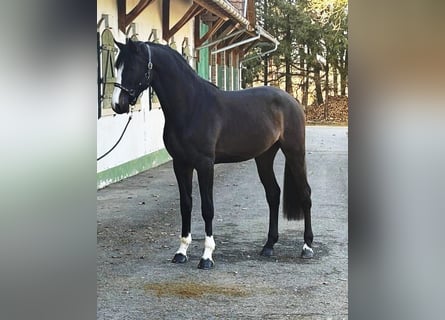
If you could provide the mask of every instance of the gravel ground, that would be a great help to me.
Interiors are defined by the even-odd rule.
[[[315,257],[311,260],[303,260],[299,256],[303,243],[303,221],[286,221],[280,212],[280,238],[275,247],[274,256],[269,258],[261,257],[259,253],[267,238],[268,224],[268,208],[253,160],[241,163],[216,165],[214,195],[215,205],[214,234],[216,249],[213,255],[215,266],[213,270],[198,270],[197,266],[204,246],[204,225],[200,212],[200,205],[196,174],[194,178],[192,225],[193,241],[188,251],[189,261],[181,266],[170,262],[179,245],[180,229],[179,196],[171,162],[97,191],[97,319],[340,319],[348,319],[348,225],[347,202],[348,160],[347,127],[307,127],[307,162],[309,181],[312,188],[312,217]],[[279,152],[275,161],[275,169],[278,181],[282,185],[285,157]]]

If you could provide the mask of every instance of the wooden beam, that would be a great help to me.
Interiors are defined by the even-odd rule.
[[[126,29],[126,6],[126,0],[119,0],[117,1],[118,17],[118,29],[125,33]]]
[[[200,16],[199,18],[195,18],[194,25],[194,47],[197,47],[197,42],[199,41],[200,37],[200,20],[201,22]],[[199,56],[198,54],[198,58],[199,60]]]
[[[196,42],[200,37],[200,21],[201,21],[200,17],[196,17],[194,21],[194,47],[196,47]],[[200,61],[200,56],[201,55],[197,54],[196,61],[198,64]]]
[[[176,24],[170,29],[170,5],[169,0],[164,0],[163,3],[163,39],[167,41],[178,31],[189,21],[200,13],[205,10],[205,9],[198,5],[199,4],[193,3],[192,5]]]
[[[196,3],[210,12],[214,14],[227,21],[228,19],[229,21],[229,17],[228,17],[222,12],[217,10],[206,2],[204,1],[194,0],[194,3]]]
[[[225,21],[223,25],[217,30],[216,31],[221,33],[218,34],[218,38],[223,38],[230,35],[231,33],[241,26],[240,23],[232,24],[233,22],[229,20],[230,21]],[[213,45],[210,48],[221,45],[219,44],[221,43]],[[198,45],[195,46],[198,47]]]
[[[170,0],[163,0],[162,3],[162,28],[163,38],[164,40],[168,40],[168,33],[170,26]]]
[[[134,21],[137,16],[142,13],[143,10],[154,0],[140,0],[137,4],[126,16],[126,22],[127,26]]]
[[[126,0],[117,0],[118,16],[118,29],[125,33],[126,31],[127,26],[131,24],[145,9],[149,4],[153,2],[153,0],[140,0],[132,10],[127,14]]]
[[[211,28],[201,37],[195,37],[195,47],[199,47],[200,46],[211,37],[222,27],[225,22],[224,20],[220,18],[215,22],[213,23]],[[197,21],[199,21],[198,18]]]
[[[240,23],[237,23],[233,25],[230,27],[229,25],[227,28],[223,29],[223,32],[219,35],[221,36],[225,36],[230,34],[237,29],[241,27]]]
[[[253,0],[247,0],[247,8],[246,12],[247,14],[247,19],[252,27],[256,25],[256,18],[255,5],[255,1]]]

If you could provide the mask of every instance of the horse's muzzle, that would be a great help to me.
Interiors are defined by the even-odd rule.
[[[127,105],[126,111],[124,107],[123,109],[123,106],[118,103],[115,104],[112,104],[112,109],[115,113],[119,114],[128,113],[129,111],[129,106]]]

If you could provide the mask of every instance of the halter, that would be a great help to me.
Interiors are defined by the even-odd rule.
[[[125,87],[118,83],[114,83],[114,86],[121,89],[123,91],[127,93],[131,99],[130,101],[130,105],[135,105],[137,100],[142,92],[146,89],[142,90],[136,95],[136,90],[134,89],[129,89]],[[150,86],[151,78],[151,72],[153,68],[153,66],[151,58],[151,51],[150,47],[148,43],[146,43],[146,45],[148,52],[148,58],[147,71],[145,72],[144,77],[147,87]],[[140,87],[144,84],[141,82],[139,82],[138,86]]]

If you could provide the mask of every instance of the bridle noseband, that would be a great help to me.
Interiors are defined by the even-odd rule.
[[[143,87],[144,84],[147,87],[141,90],[136,94],[136,90],[127,88],[118,83],[114,83],[114,86],[120,89],[128,94],[130,98],[130,100],[129,104],[133,106],[134,105],[136,104],[137,100],[142,92],[147,88],[150,86],[151,80],[151,72],[153,68],[153,66],[151,58],[151,51],[150,47],[148,43],[146,43],[146,45],[148,52],[148,59],[147,70],[144,75],[144,77],[145,83],[139,82],[138,87],[139,85],[139,88]]]

